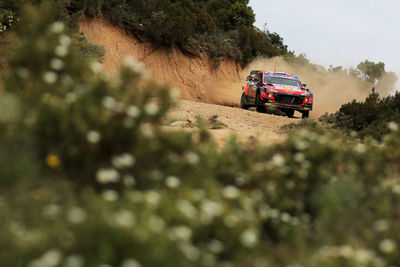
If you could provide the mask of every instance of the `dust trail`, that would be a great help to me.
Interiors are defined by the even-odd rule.
[[[297,75],[301,80],[313,92],[315,101],[312,117],[316,118],[326,113],[334,113],[344,104],[349,102],[354,99],[359,100],[365,99],[371,91],[369,85],[361,80],[349,75],[344,72],[330,72],[321,66],[308,64],[302,65],[289,63],[280,57],[266,59],[257,59],[242,71],[240,75],[240,82],[236,79],[230,80],[228,76],[225,81],[215,81],[215,90],[210,91],[210,97],[209,101],[216,104],[239,103],[241,92],[241,88],[245,83],[245,79],[251,70],[257,69],[261,70],[274,71],[276,65],[276,71],[287,72]]]

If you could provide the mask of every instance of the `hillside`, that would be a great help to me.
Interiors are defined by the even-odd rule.
[[[89,41],[105,47],[106,52],[103,64],[104,68],[110,73],[116,72],[119,68],[124,58],[131,56],[143,63],[152,76],[161,83],[171,85],[179,88],[183,99],[207,102],[212,102],[213,91],[218,90],[217,86],[220,81],[239,82],[242,69],[238,62],[230,59],[226,59],[221,62],[218,67],[214,68],[214,64],[207,54],[201,54],[195,57],[184,54],[180,48],[174,47],[167,49],[163,47],[156,46],[149,42],[142,42],[133,36],[128,34],[120,28],[111,24],[103,19],[91,19],[87,18],[79,23],[80,29]],[[240,96],[240,87],[238,88],[232,88],[233,97],[228,100],[237,102]]]

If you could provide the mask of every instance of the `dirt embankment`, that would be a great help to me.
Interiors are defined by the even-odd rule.
[[[221,81],[227,81],[237,83],[241,81],[240,75],[242,71],[240,65],[232,60],[226,60],[222,61],[217,69],[214,69],[212,60],[204,53],[198,57],[191,57],[183,53],[179,48],[175,47],[169,49],[157,47],[147,42],[141,42],[133,36],[128,34],[122,29],[109,23],[103,19],[92,19],[86,18],[80,24],[80,29],[90,42],[104,46],[106,53],[103,66],[107,71],[112,73],[119,69],[121,63],[125,57],[130,56],[142,62],[155,79],[161,83],[174,86],[180,90],[182,99],[203,102],[222,103],[231,101],[238,102],[240,95],[241,87],[233,88],[231,94],[226,94],[227,100],[220,94],[214,94],[221,85]]]

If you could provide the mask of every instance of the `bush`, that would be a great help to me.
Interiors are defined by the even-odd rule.
[[[353,102],[343,105],[336,114],[329,116],[328,122],[333,123],[333,126],[343,129],[349,133],[353,131],[357,132],[361,138],[371,137],[380,140],[389,132],[389,123],[392,122],[400,123],[400,93],[396,92],[395,96],[391,96],[380,98],[378,93],[372,93],[366,98],[364,102],[358,102],[354,100]],[[325,117],[320,119],[324,120]]]
[[[222,149],[217,149],[208,132],[203,128],[193,133],[165,130],[160,127],[167,110],[173,103],[174,91],[149,81],[139,63],[127,58],[118,75],[111,79],[100,73],[98,62],[80,58],[79,52],[71,48],[71,38],[64,24],[51,18],[54,12],[49,4],[38,9],[31,7],[25,9],[12,39],[14,51],[5,57],[10,67],[5,78],[4,105],[0,105],[0,197],[0,262],[2,266],[266,266],[300,265],[305,266],[390,266],[399,264],[399,243],[400,167],[400,133],[394,126],[381,144],[367,138],[362,144],[358,139],[328,130],[318,124],[307,121],[282,143],[269,146],[256,145],[250,148],[242,146],[232,137]]]
[[[196,56],[201,52],[208,51],[211,58],[218,60],[218,58],[230,58],[238,61],[245,65],[258,56],[270,57],[288,54],[287,46],[283,44],[283,40],[277,33],[263,32],[254,27],[255,15],[252,9],[248,5],[248,1],[231,1],[227,0],[211,1],[169,1],[153,0],[149,1],[137,0],[126,1],[116,0],[109,1],[95,0],[78,1],[73,0],[57,1],[59,9],[55,12],[66,21],[77,15],[84,14],[91,17],[105,17],[113,23],[136,35],[139,39],[153,42],[155,45],[168,47],[176,45],[180,47],[186,52]],[[16,4],[9,0],[0,3],[0,8],[18,14],[23,3]],[[44,0],[26,0],[25,2],[37,4]],[[85,43],[82,50],[91,51],[91,46]],[[98,51],[94,51],[96,57]]]

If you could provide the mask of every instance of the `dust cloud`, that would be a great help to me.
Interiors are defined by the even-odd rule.
[[[361,80],[349,75],[345,72],[334,72],[328,71],[321,66],[308,64],[303,66],[293,63],[289,63],[281,57],[276,57],[268,59],[257,59],[242,71],[237,79],[228,79],[224,81],[215,81],[215,90],[210,91],[210,97],[209,102],[217,104],[232,106],[238,106],[241,94],[241,87],[246,84],[245,79],[251,70],[258,70],[274,71],[291,73],[297,75],[306,86],[314,93],[314,109],[312,113],[312,117],[316,118],[326,113],[334,113],[344,104],[350,102],[354,99],[359,100],[364,100],[371,91],[370,86]]]

